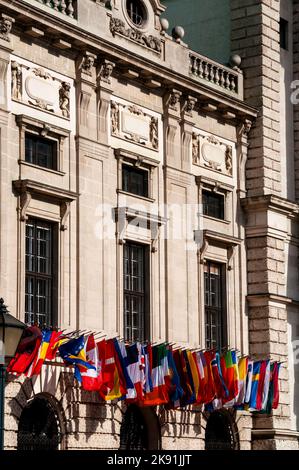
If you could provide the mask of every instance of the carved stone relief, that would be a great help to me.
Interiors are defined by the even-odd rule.
[[[157,151],[159,150],[159,119],[143,111],[142,109],[135,105],[125,105],[112,101],[111,104],[111,130],[112,136],[118,137],[135,143]]]
[[[88,52],[86,52],[82,59],[81,66],[82,71],[87,75],[92,76],[92,69],[95,63],[96,56],[95,55]]]
[[[193,164],[206,167],[230,176],[233,174],[233,147],[223,142],[219,139],[212,135],[210,136],[204,136],[194,132],[192,138],[192,158]]]
[[[142,32],[132,28],[126,28],[125,22],[119,19],[111,17],[110,22],[110,30],[113,35],[118,34],[127,38],[139,44],[160,54],[162,50],[162,43],[160,39],[155,37],[151,35],[147,35]]]
[[[11,29],[12,31],[12,26],[15,20],[12,18],[2,13],[1,15],[0,24],[0,39],[10,42],[11,41],[10,37]]]
[[[11,61],[11,94],[12,100],[21,102],[62,117],[70,119],[70,99],[71,85],[69,82],[58,79],[49,71],[41,67],[26,65],[15,60]]]
[[[101,65],[100,70],[98,76],[98,81],[101,81],[111,84],[111,78],[115,65],[113,62],[106,60],[104,60]]]

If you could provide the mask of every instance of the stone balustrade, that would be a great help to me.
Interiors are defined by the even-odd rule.
[[[239,98],[242,99],[243,91],[243,76],[241,72],[222,65],[196,53],[192,52],[190,54],[190,75],[208,86],[219,89],[219,91],[227,93]]]
[[[38,3],[43,4],[47,6],[53,10],[61,13],[66,16],[70,18],[75,18],[76,14],[77,0],[36,0]]]

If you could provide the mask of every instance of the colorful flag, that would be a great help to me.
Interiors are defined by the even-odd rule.
[[[261,365],[261,361],[257,361],[253,363],[252,380],[251,392],[250,396],[249,405],[249,410],[252,411],[256,411],[257,404],[258,390],[258,386],[259,382]]]
[[[269,391],[270,386],[271,374],[271,367],[270,360],[266,361],[266,367],[264,381],[262,393],[262,397],[261,410],[265,410],[267,407]]]
[[[229,396],[229,392],[228,390],[222,374],[220,358],[220,355],[218,352],[214,353],[214,357],[211,362],[212,371],[213,375],[213,381],[214,379],[216,397],[217,399],[221,399],[225,398]]]
[[[176,367],[171,348],[169,348],[167,353],[169,372],[166,379],[169,398],[169,408],[176,408],[180,407],[181,403],[180,401],[184,394],[184,391],[180,383],[180,378]]]
[[[204,404],[208,404],[208,403],[212,402],[215,397],[216,393],[214,380],[213,378],[212,365],[212,361],[214,358],[214,353],[211,351],[205,351],[204,353],[200,352],[202,363],[204,369],[203,392]]]
[[[252,388],[253,370],[253,366],[254,362],[253,361],[249,359],[248,362],[247,372],[246,383],[245,403],[245,404],[249,404],[250,402],[251,392]]]
[[[134,397],[137,401],[142,402],[144,397],[144,392],[145,370],[145,360],[142,349],[140,343],[136,343],[131,345],[126,348],[127,352],[127,364],[128,374],[130,378],[133,385],[133,388],[135,392],[135,397]],[[127,396],[128,399],[128,393]]]
[[[43,330],[42,333],[42,338],[40,346],[37,354],[26,372],[26,377],[31,377],[40,373],[43,364],[45,360],[50,343],[52,335],[52,331],[50,330]]]
[[[118,399],[123,399],[126,395],[126,389],[124,383],[125,381],[123,376],[124,375],[120,376],[121,367],[119,359],[115,349],[114,340],[110,339],[106,341],[98,344],[99,354],[99,358],[104,356],[103,367],[103,384],[100,390],[100,394],[106,401],[110,401]]]
[[[99,357],[99,352],[93,334],[90,334],[85,344],[85,348],[86,358],[89,363],[95,367],[93,368],[82,368],[79,366],[80,371],[82,380],[82,389],[89,391],[99,391],[101,387],[103,382],[102,369],[102,362]]]
[[[120,366],[122,370],[124,382],[124,386],[126,389],[126,398],[131,400],[136,398],[137,396],[133,381],[130,375],[128,354],[127,353],[127,349],[124,343],[114,339],[114,347],[119,359]]]
[[[154,406],[167,403],[168,401],[167,387],[165,383],[165,371],[168,370],[167,355],[167,350],[165,344],[161,344],[153,347],[152,350],[153,361],[152,372],[152,377],[153,391],[145,394],[143,405],[146,406]]]
[[[248,367],[248,361],[249,363],[248,357],[243,357],[239,359],[238,363],[239,379],[239,383],[238,394],[235,401],[235,406],[238,407],[243,407],[245,401],[246,391],[246,382]]]
[[[279,404],[279,373],[281,365],[281,363],[274,362],[272,377],[273,387],[273,398],[272,409],[277,409]]]
[[[95,367],[89,363],[86,357],[85,347],[85,343],[88,339],[87,337],[85,341],[84,335],[82,335],[78,338],[72,339],[66,343],[63,344],[58,348],[60,356],[61,356],[65,363],[75,365],[75,377],[79,382],[83,382],[82,381],[80,370],[78,366],[81,366],[81,371],[82,368],[89,369],[95,369]]]
[[[144,393],[148,393],[153,391],[152,374],[152,348],[151,344],[147,344],[142,346],[145,363],[145,369],[144,373],[145,377],[144,389]]]
[[[239,386],[238,384],[239,380],[238,373],[238,367],[237,354],[235,350],[230,350],[225,352],[220,361],[221,363],[221,367],[223,378],[225,382],[228,392],[223,400],[223,403],[231,402],[235,399],[238,394],[238,390]]]
[[[41,344],[42,338],[42,333],[38,327],[34,326],[30,326],[24,330],[20,341],[14,358],[9,363],[7,368],[7,372],[12,373],[19,375],[26,373],[28,369],[37,356]]]

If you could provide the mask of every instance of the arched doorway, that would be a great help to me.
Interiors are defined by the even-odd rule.
[[[120,450],[160,450],[160,429],[158,419],[154,411],[150,408],[140,408],[135,405],[130,405],[127,409],[123,417],[120,432]]]
[[[224,411],[218,411],[211,413],[207,421],[205,436],[205,450],[239,450],[238,434],[237,429],[235,423],[233,419],[228,412]]]
[[[20,417],[18,431],[18,450],[58,450],[61,442],[62,436],[59,419],[56,410],[47,397],[41,396],[36,396],[23,410]]]

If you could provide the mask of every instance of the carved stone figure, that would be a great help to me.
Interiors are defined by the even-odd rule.
[[[154,117],[151,118],[150,127],[150,139],[152,146],[154,149],[158,149],[159,145],[158,125],[158,119]]]
[[[184,108],[185,113],[189,115],[190,116],[192,116],[193,111],[195,107],[197,101],[196,98],[188,97],[186,100]]]
[[[66,82],[62,82],[59,92],[59,105],[63,116],[69,118],[70,116],[70,88],[71,88],[70,84]]]
[[[227,147],[226,145],[225,160],[226,170],[229,175],[232,175],[232,147],[228,145]]]
[[[169,102],[169,107],[177,112],[178,108],[177,106],[179,102],[180,101],[181,93],[177,91],[173,91],[170,95]]]
[[[127,109],[133,114],[135,114],[139,116],[144,115],[144,114],[141,108],[140,108],[135,105],[129,105]]]
[[[113,100],[111,103],[111,124],[112,134],[117,134],[119,130],[119,108],[117,104]]]
[[[33,69],[33,73],[37,76],[46,80],[49,79],[53,78],[54,79],[50,74],[41,67],[39,68],[37,68]]]
[[[12,26],[14,22],[14,19],[6,15],[2,14],[2,18],[0,20],[0,39],[10,42],[10,36],[9,36],[12,29]]]
[[[15,61],[14,60],[11,64],[11,83],[12,99],[19,100],[23,99],[22,98],[22,68],[20,64],[19,64]]]
[[[82,60],[82,62],[81,67],[85,74],[89,75],[90,77],[92,74],[92,68],[94,65],[96,56],[92,54],[88,53],[86,53]]]
[[[116,18],[111,18],[110,23],[110,30],[113,36],[117,33],[131,40],[159,53],[161,53],[162,49],[162,45],[161,40],[151,35],[147,35],[135,29],[131,28],[126,28],[124,21]]]
[[[192,158],[193,164],[198,164],[199,162],[199,136],[195,133],[193,133],[192,136]]]
[[[111,84],[111,76],[113,72],[115,64],[112,62],[105,60],[102,65],[100,70],[99,75],[100,80],[101,80],[109,84]]]

